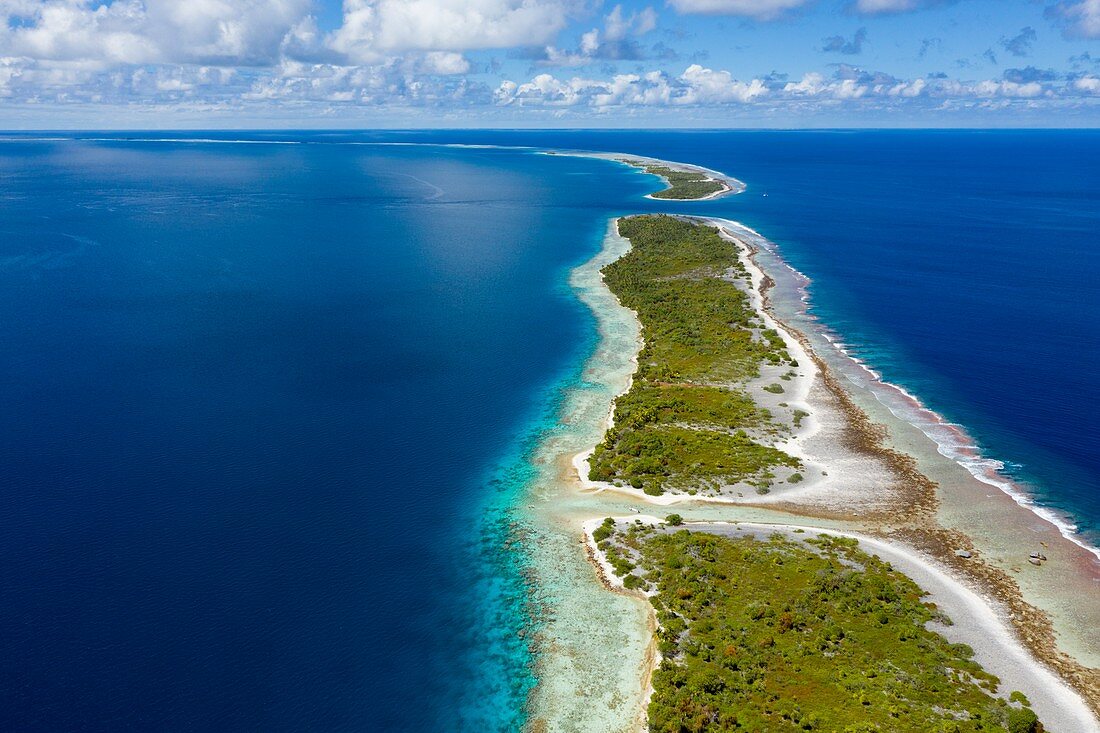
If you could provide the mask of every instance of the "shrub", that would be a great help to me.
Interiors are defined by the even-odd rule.
[[[1042,727],[1019,695],[1010,705],[986,692],[997,680],[970,658],[968,647],[953,644],[924,625],[935,616],[918,586],[880,560],[860,551],[858,542],[829,537],[807,540],[731,538],[685,530],[647,535],[640,547],[640,565],[656,594],[650,598],[662,627],[659,644],[664,660],[654,675],[649,714],[651,732],[807,730],[863,732],[878,731],[924,731],[1038,733]]]
[[[1009,733],[1038,733],[1042,728],[1035,713],[1029,708],[1018,708],[1010,707],[1008,710],[1008,727]]]

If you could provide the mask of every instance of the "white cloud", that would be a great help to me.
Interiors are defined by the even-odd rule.
[[[708,104],[728,102],[746,103],[767,93],[767,89],[762,80],[756,79],[746,83],[733,79],[728,71],[715,71],[695,64],[688,67],[680,77],[687,85],[687,89],[678,101],[683,104]]]
[[[826,85],[824,77],[820,74],[815,72],[811,72],[804,75],[799,82],[789,82],[783,87],[783,91],[794,95],[815,96],[821,93],[826,89]]]
[[[859,83],[853,79],[845,79],[833,86],[832,91],[834,96],[838,99],[858,99],[866,95],[870,89],[867,86]]]
[[[1086,76],[1076,80],[1073,85],[1076,90],[1089,94],[1100,94],[1100,78],[1090,76]]]
[[[985,80],[970,86],[965,90],[979,97],[992,97],[996,96],[1018,98],[1032,98],[1040,96],[1043,92],[1043,86],[1037,82],[1019,83],[1006,80]]]
[[[1090,38],[1095,39],[1100,38],[1100,0],[1061,0],[1046,10],[1047,15],[1063,24],[1064,34],[1070,37]]]
[[[35,4],[22,3],[4,8],[3,31],[0,40],[4,53],[15,56],[64,61],[86,61],[104,64],[115,63],[142,63],[157,60],[163,55],[159,45],[146,34],[146,18],[143,6],[137,2],[119,2],[112,5],[94,8],[88,3],[54,2]]]
[[[786,11],[806,5],[811,0],[668,0],[669,4],[683,14],[739,15],[751,17],[762,20],[769,20],[780,16]]]
[[[310,7],[309,0],[185,0],[145,0],[150,31],[168,51],[170,58],[197,61],[233,61],[241,63],[270,63],[277,59],[281,44],[288,32],[304,18]]]
[[[42,60],[84,62],[91,65],[158,63],[272,63],[278,58],[280,46],[288,31],[306,15],[310,0],[144,0],[118,0],[108,5],[95,0],[41,0],[37,2],[0,2],[0,53]]]
[[[794,97],[827,97],[844,100],[858,99],[870,93],[876,93],[881,90],[881,85],[869,85],[856,78],[849,78],[827,81],[821,74],[812,72],[804,75],[800,81],[786,83],[781,90]]]
[[[768,89],[762,80],[756,79],[746,82],[735,80],[727,71],[716,71],[692,64],[677,78],[660,71],[653,71],[642,74],[619,74],[606,81],[577,77],[562,81],[549,74],[540,74],[524,85],[505,80],[494,95],[498,104],[508,105],[557,106],[569,107],[585,103],[593,107],[674,105],[681,106],[703,106],[750,102],[768,93]]]
[[[624,17],[621,5],[616,5],[605,19],[605,37],[614,41],[622,40],[629,35],[641,36],[655,29],[657,24],[657,17],[655,12],[651,7],[647,7],[641,11]]]
[[[1049,102],[1086,103],[1094,95],[1100,95],[1100,78],[1085,76],[1075,80],[1015,81],[1008,79],[990,79],[975,81],[934,78],[896,79],[886,74],[865,72],[853,67],[841,68],[833,78],[810,72],[797,81],[738,80],[727,72],[693,64],[677,77],[657,71],[639,74],[620,74],[608,79],[580,77],[561,79],[549,74],[541,74],[523,84],[508,80],[497,88],[494,97],[498,105],[528,107],[586,107],[594,109],[641,107],[757,107],[768,110],[790,109],[811,110],[815,107],[844,103],[870,110],[902,109],[915,105],[927,107],[946,100],[957,106],[1003,108],[1044,99]]]
[[[909,82],[901,82],[890,88],[888,94],[895,97],[914,98],[919,96],[924,93],[928,85],[924,79],[919,78]]]
[[[420,66],[421,71],[425,73],[447,75],[466,74],[471,66],[461,53],[434,51],[424,54]]]
[[[344,0],[343,24],[331,34],[323,34],[310,14],[311,0],[116,0],[109,4],[102,0],[0,0],[0,55],[31,58],[39,61],[80,62],[94,68],[133,64],[182,63],[271,66],[285,57],[327,62],[382,63],[389,57],[409,51],[458,52],[467,49],[512,47],[543,43],[565,26],[567,6],[577,0]],[[616,31],[656,22],[651,10],[626,18],[620,11],[613,13]],[[454,73],[460,67],[452,57],[441,67],[442,57],[432,57],[440,73]]]
[[[488,90],[467,81],[458,70],[467,63],[458,53],[432,52],[422,55],[391,59],[382,64],[367,66],[348,66],[336,64],[283,61],[269,74],[255,80],[242,99],[255,102],[323,102],[336,104],[437,106],[441,104],[463,106],[470,100],[490,101]]]
[[[342,26],[331,36],[331,47],[354,61],[373,62],[386,52],[414,50],[454,51],[539,45],[547,41],[565,26],[567,9],[563,0],[344,0],[344,18]]]

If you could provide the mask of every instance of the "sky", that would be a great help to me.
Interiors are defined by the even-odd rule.
[[[837,127],[1100,127],[1100,0],[519,0],[0,0],[0,129],[106,129],[426,127],[575,127],[776,128]]]

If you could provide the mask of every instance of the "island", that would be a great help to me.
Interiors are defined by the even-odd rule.
[[[704,170],[691,167],[654,164],[630,158],[620,159],[623,163],[642,170],[646,173],[660,177],[666,184],[666,189],[649,194],[650,198],[677,200],[703,200],[715,197],[718,195],[730,192],[734,189],[721,178],[710,174]]]
[[[1072,623],[1095,616],[1092,605],[1065,610],[1066,588],[1085,588],[1092,554],[1035,513],[936,451],[937,443],[891,410],[910,397],[853,359],[809,310],[808,279],[784,261],[776,245],[743,224],[684,206],[746,191],[745,184],[721,173],[635,154],[558,152],[632,167],[652,181],[645,212],[611,218],[599,253],[573,270],[569,283],[597,320],[599,339],[578,385],[563,394],[559,426],[534,448],[532,462],[539,470],[524,515],[540,532],[529,568],[532,585],[550,589],[533,608],[545,610],[531,636],[538,680],[529,698],[530,731],[579,730],[1065,731],[1099,733],[1100,681],[1087,632]],[[959,504],[991,510],[996,526],[960,525]],[[730,190],[686,187],[707,181],[724,181]],[[662,173],[693,170],[699,175],[682,178]]]
[[[681,215],[651,214],[619,217],[614,230],[630,247],[601,268],[602,283],[641,326],[635,368],[627,387],[612,401],[610,422],[597,446],[574,459],[584,489],[626,495],[648,504],[685,506],[774,507],[792,516],[790,524],[750,525],[731,514],[729,521],[623,516],[588,521],[585,528],[589,554],[609,589],[648,600],[655,626],[644,723],[652,731],[757,730],[897,730],[994,731],[1091,730],[1094,718],[1077,690],[1042,664],[1048,662],[1089,691],[1088,673],[1059,657],[1033,630],[1044,622],[974,555],[965,537],[944,531],[934,520],[935,485],[915,469],[910,458],[887,446],[798,333],[778,321],[766,306],[770,281],[756,265],[748,235],[731,223]],[[1005,627],[1003,618],[953,575],[1002,593],[997,600],[1018,611],[1015,633]],[[865,534],[831,530],[826,525],[858,519]],[[835,464],[849,469],[836,477],[824,469]]]
[[[557,150],[541,151],[545,155],[592,158],[610,161],[633,168],[645,174],[659,177],[663,182],[666,188],[647,194],[645,198],[672,201],[700,201],[713,199],[728,195],[741,193],[746,190],[746,185],[741,181],[713,170],[696,165],[657,159],[644,156],[601,152]]]

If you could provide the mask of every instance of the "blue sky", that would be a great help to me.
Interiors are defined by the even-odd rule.
[[[717,127],[1100,126],[1100,0],[604,0],[88,0],[0,0],[0,128],[384,127],[621,127]]]

